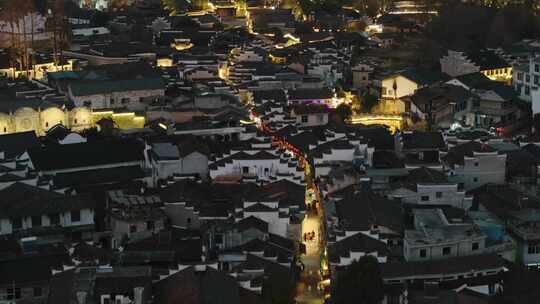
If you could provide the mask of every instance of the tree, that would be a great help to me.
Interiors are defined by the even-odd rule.
[[[341,121],[341,122],[345,122],[346,120],[350,119],[352,115],[352,111],[351,106],[347,104],[342,103],[336,107],[336,113],[339,117]]]
[[[338,274],[336,285],[335,293],[333,297],[335,304],[379,304],[382,300],[384,296],[384,286],[377,259],[371,256],[363,256],[358,261],[354,261],[342,272]]]
[[[264,299],[266,299],[268,303],[277,304],[288,304],[293,303],[295,295],[296,287],[295,282],[289,273],[286,274],[275,271],[270,271],[269,275],[265,279],[262,292]]]
[[[365,113],[370,113],[375,105],[379,102],[377,97],[367,93],[365,93],[359,98],[360,106],[360,112]]]

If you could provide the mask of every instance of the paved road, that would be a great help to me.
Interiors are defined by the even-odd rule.
[[[302,234],[310,232],[315,232],[315,236],[313,240],[309,240],[304,243],[306,247],[306,254],[301,256],[301,259],[305,267],[298,285],[296,299],[297,303],[316,304],[320,304],[324,302],[324,296],[322,292],[318,291],[317,287],[320,280],[320,255],[321,249],[319,236],[319,232],[321,217],[313,214],[308,214],[302,224]]]

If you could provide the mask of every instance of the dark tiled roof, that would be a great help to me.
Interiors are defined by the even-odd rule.
[[[483,74],[479,72],[475,72],[477,73],[473,73],[462,75],[455,77],[458,81],[462,83],[471,89],[476,89],[485,90],[493,88],[496,84],[497,83],[493,81]]]
[[[289,90],[288,93],[288,99],[291,100],[316,100],[329,99],[333,97],[333,94],[331,90],[327,88],[323,88],[319,89],[303,89]]]
[[[473,209],[478,210],[480,205],[501,219],[507,218],[510,216],[510,212],[525,209],[540,209],[540,201],[532,197],[525,196],[520,192],[505,185],[495,185],[487,184],[467,192],[473,195]]]
[[[480,70],[490,70],[494,69],[507,68],[511,67],[511,65],[492,51],[488,50],[477,50],[479,51],[470,52],[466,53],[466,57],[475,64],[480,67]]]
[[[108,164],[114,164],[132,162],[139,162],[145,159],[143,153],[144,145],[136,140],[112,140],[110,141],[101,141],[82,143],[63,145],[57,145],[30,149],[29,154],[33,164],[37,170],[43,170],[41,171],[68,169],[80,167],[87,167],[98,166]]]
[[[0,285],[5,286],[13,284],[25,284],[33,282],[48,282],[52,276],[52,269],[61,269],[61,266],[69,261],[69,257],[66,255],[50,255],[48,256],[37,256],[21,257],[14,259],[0,261]]]
[[[137,91],[156,90],[161,90],[165,89],[165,82],[160,78],[145,78],[141,79],[114,80],[94,81],[75,81],[69,84],[69,88],[74,96],[85,96],[107,94],[115,92]]]
[[[384,150],[380,151],[375,151],[373,154],[373,168],[378,169],[387,169],[400,168],[404,168],[404,166],[403,162],[399,159],[397,155],[394,151],[389,151]]]
[[[348,231],[369,231],[372,225],[384,226],[394,230],[398,233],[402,231],[404,225],[402,208],[400,203],[389,200],[370,191],[362,191],[350,195],[346,195],[344,199],[336,202],[336,212],[341,226]]]
[[[193,304],[228,303],[237,303],[241,304],[248,303],[258,303],[258,297],[251,294],[247,295],[241,291],[240,287],[233,277],[226,273],[207,267],[205,271],[197,272],[193,267],[189,267],[160,281],[156,282],[153,287],[155,299],[153,300],[158,303],[167,304],[174,304],[178,303]],[[182,285],[182,289],[177,287]],[[249,302],[244,302],[244,300],[249,300]]]
[[[377,240],[362,233],[357,233],[353,235],[345,238],[330,245],[328,249],[329,253],[329,257],[331,261],[339,263],[339,257],[350,257],[350,252],[354,252],[357,253],[361,252],[366,253],[370,253],[377,252],[377,256],[387,256],[389,252],[385,243],[381,241]]]
[[[457,164],[464,165],[464,157],[473,157],[475,152],[479,153],[483,153],[498,152],[488,145],[474,141],[469,141],[469,142],[461,144],[450,149],[446,155],[443,158],[444,161],[451,166]]]
[[[475,255],[451,258],[439,260],[435,260],[415,262],[402,262],[386,263],[380,264],[381,272],[384,279],[389,279],[402,277],[440,275],[441,274],[449,275],[457,273],[466,273],[474,270],[479,271],[485,269],[489,269],[502,268],[504,265],[504,260],[497,255],[483,254],[485,255]]]
[[[241,220],[237,223],[237,227],[240,231],[244,231],[253,228],[258,230],[262,232],[268,232],[268,223],[258,218],[253,216],[248,217]]]
[[[534,158],[537,164],[540,164],[540,146],[535,144],[528,144],[524,146],[521,148],[525,151],[529,152]]]
[[[450,77],[437,71],[432,71],[416,69],[408,69],[398,73],[408,79],[422,86],[426,85],[430,85],[439,82],[447,80]]]
[[[331,110],[325,105],[313,104],[311,104],[307,105],[295,105],[292,111],[297,115],[318,114],[322,114],[331,112]]]
[[[9,159],[17,156],[23,153],[28,149],[38,147],[40,144],[36,135],[34,131],[30,131],[28,132],[24,132],[8,134],[0,136],[0,151],[5,151],[5,157]]]
[[[49,214],[53,214],[61,212],[66,212],[72,210],[79,210],[87,208],[93,209],[96,203],[88,197],[84,196],[74,196],[66,195],[17,182],[1,190],[0,191],[0,197],[2,197],[2,202],[0,202],[0,218],[8,218]]]
[[[200,233],[198,231],[182,229],[171,229],[161,231],[157,234],[142,240],[130,243],[125,248],[125,252],[145,252],[150,253],[155,251],[168,252],[173,251],[178,262],[197,262],[201,260],[202,252],[202,242]]]
[[[279,209],[272,208],[264,204],[260,203],[256,203],[252,205],[251,205],[243,210],[245,212],[277,212],[278,210]]]
[[[428,168],[424,167],[419,168],[415,169],[409,171],[408,180],[412,182],[419,183],[425,183],[429,184],[434,183],[434,184],[439,183],[444,183],[448,182],[447,176],[443,173],[441,171]]]
[[[446,146],[445,142],[441,133],[439,132],[423,132],[415,131],[408,133],[403,133],[402,136],[403,146],[403,150],[425,149],[436,150],[445,148]]]
[[[264,185],[257,191],[251,193],[248,199],[252,200],[263,201],[279,201],[279,207],[287,207],[291,205],[298,205],[301,209],[304,204],[305,196],[305,187],[301,185],[295,183],[286,179],[283,179]]]
[[[131,181],[135,179],[143,178],[146,175],[140,166],[125,166],[119,167],[71,172],[61,173],[57,173],[53,178],[53,185],[58,188],[63,188],[84,185],[84,186],[110,183]]]

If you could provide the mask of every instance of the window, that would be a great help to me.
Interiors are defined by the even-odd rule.
[[[80,210],[75,210],[71,211],[71,222],[79,222],[80,220]]]
[[[421,201],[429,201],[429,196],[421,196]]]
[[[539,64],[535,64],[534,67],[534,71],[536,72],[540,72],[540,65]]]
[[[3,129],[4,133],[8,132],[7,131],[7,128],[5,126]]]
[[[78,123],[77,119],[74,119],[74,124],[77,124]]]
[[[49,123],[47,121],[45,124],[45,127],[49,127]]]
[[[479,163],[478,162],[474,162],[474,166],[477,167],[479,166]]]
[[[528,74],[527,73],[525,79],[528,84],[530,81],[530,75]]]
[[[34,287],[33,290],[33,296],[36,297],[41,297],[42,295],[42,288],[40,287]]]
[[[534,84],[536,85],[540,85],[540,76],[536,75],[534,75]]]
[[[420,256],[421,258],[425,258],[427,255],[427,250],[425,249],[421,249],[420,252]]]
[[[301,122],[303,123],[307,123],[308,121],[308,116],[307,115],[303,115],[302,117],[301,115]]]
[[[60,223],[60,218],[59,214],[49,214],[49,219],[50,225],[59,225]]]
[[[540,252],[540,245],[528,245],[528,254],[539,254]]]
[[[436,198],[442,198],[443,194],[442,192],[436,192]]]
[[[479,243],[477,242],[473,243],[472,244],[472,250],[474,251],[479,249]]]
[[[521,81],[523,80],[523,73],[519,72],[521,73],[517,73],[517,79]]]
[[[473,182],[478,182],[478,178],[476,177],[474,177],[473,180]]]
[[[242,173],[244,174],[248,174],[249,172],[249,167],[245,166],[246,167],[242,167]]]
[[[322,118],[325,117],[321,114],[320,114],[318,115],[317,116],[317,121],[319,122],[323,122],[324,119]]]
[[[442,253],[444,256],[452,254],[451,253],[451,247],[444,247]]]
[[[147,221],[147,229],[149,230],[153,230],[154,228],[154,222],[152,221]]]
[[[22,229],[22,219],[23,218],[20,217],[12,219],[12,229],[15,230]]]
[[[530,87],[529,86],[525,86],[525,95],[530,95]]]
[[[382,95],[387,95],[387,91],[386,87],[382,87]]]
[[[126,104],[130,102],[130,98],[122,98],[121,101],[122,104]]]
[[[38,227],[42,225],[42,221],[41,216],[33,216],[31,217],[32,223],[32,227]]]
[[[130,233],[136,233],[137,231],[137,226],[135,225],[130,225]]]
[[[111,304],[111,302],[110,298],[103,298],[103,299],[102,303],[105,304]]]

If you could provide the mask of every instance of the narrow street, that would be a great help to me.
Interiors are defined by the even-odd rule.
[[[306,240],[302,239],[306,247],[306,254],[301,256],[301,260],[305,268],[301,275],[301,279],[297,288],[297,303],[324,303],[324,292],[318,289],[321,278],[321,272],[320,259],[321,253],[320,230],[321,216],[318,214],[308,213],[302,224],[302,235],[315,232],[315,237],[311,240]]]
[[[327,272],[327,266],[323,271],[322,266],[323,256],[325,252],[325,232],[321,230],[322,228],[324,213],[317,188],[314,184],[314,173],[310,164],[302,156],[295,154],[300,158],[303,165],[305,177],[306,189],[305,195],[306,215],[302,223],[300,240],[305,246],[306,250],[305,254],[300,253],[299,258],[304,267],[297,285],[295,303],[317,304],[321,304],[325,302],[325,295],[326,291],[323,285],[323,273]],[[259,129],[269,136],[272,133],[264,124],[260,124]],[[286,150],[290,147],[288,143],[282,144]]]
[[[321,262],[321,257],[324,250],[324,239],[323,241],[324,234],[321,230],[323,217],[320,206],[318,203],[319,196],[315,187],[310,187],[313,181],[312,172],[309,165],[305,166],[306,178],[306,216],[302,223],[302,229],[301,240],[306,248],[306,253],[300,257],[304,267],[297,289],[297,295],[296,299],[297,303],[308,303],[312,304],[319,303],[324,303],[325,296],[321,284],[322,279]]]

